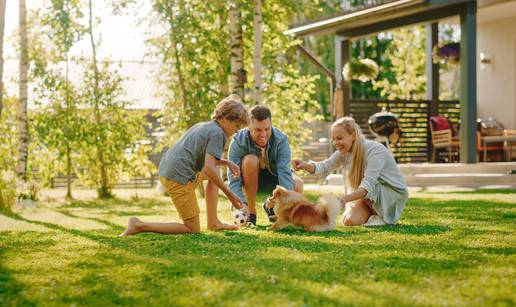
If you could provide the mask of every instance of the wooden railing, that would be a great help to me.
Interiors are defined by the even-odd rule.
[[[369,138],[374,139],[374,135],[370,131],[367,121],[372,114],[379,112],[385,107],[389,111],[397,115],[403,134],[399,146],[390,146],[398,163],[411,163],[426,162],[430,160],[430,133],[428,125],[430,116],[430,101],[390,100],[364,100],[352,99],[350,102],[350,111],[353,117],[361,127],[364,134]],[[439,114],[447,117],[453,122],[458,122],[460,115],[459,101],[440,101],[439,106]]]

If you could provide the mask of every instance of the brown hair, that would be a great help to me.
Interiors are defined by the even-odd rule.
[[[245,126],[249,125],[250,120],[249,115],[247,110],[241,101],[240,97],[236,94],[232,94],[219,102],[215,108],[212,114],[212,119],[217,120],[226,119],[230,121],[236,121]]]
[[[353,190],[357,190],[359,186],[364,175],[365,167],[365,151],[363,143],[363,136],[360,128],[353,118],[349,117],[342,117],[333,123],[332,128],[337,127],[341,127],[345,129],[350,135],[355,135],[355,139],[352,145],[350,156],[351,162],[349,170],[347,173],[347,180],[348,184]]]
[[[251,119],[258,120],[256,121],[261,121],[267,119],[271,119],[272,117],[270,109],[268,107],[261,105],[256,105],[252,107],[249,112],[250,112]]]

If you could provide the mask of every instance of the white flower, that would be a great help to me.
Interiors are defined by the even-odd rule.
[[[3,171],[2,177],[4,181],[12,181],[16,178],[14,172],[12,171]]]

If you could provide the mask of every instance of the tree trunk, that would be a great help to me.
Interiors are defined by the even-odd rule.
[[[66,159],[67,169],[67,189],[66,198],[71,200],[72,199],[73,199],[71,188],[72,177],[71,168],[71,156],[70,154],[71,150],[69,144],[67,143]]]
[[[68,133],[64,133],[68,136],[66,143],[66,153],[67,175],[67,189],[66,198],[70,200],[73,199],[71,187],[72,177],[72,173],[71,150],[71,146],[69,138],[70,134],[68,130]],[[68,65],[69,67],[68,53],[66,53],[65,58],[65,71],[66,89],[65,93],[66,115],[66,121],[70,122],[70,117],[69,115],[71,102],[68,73],[69,72]],[[69,129],[69,126],[67,124],[66,129]]]
[[[96,48],[94,40],[93,32],[92,7],[92,0],[89,0],[89,29],[90,41],[92,49],[92,63],[94,71],[94,100],[95,98],[94,107],[94,111],[96,126],[95,133],[98,137],[103,131],[100,129],[102,120],[99,106],[100,102],[99,85],[99,73],[97,63],[96,52]],[[103,138],[97,138],[96,148],[97,154],[97,158],[99,162],[100,186],[97,192],[99,198],[107,198],[111,197],[111,189],[109,185],[106,168],[102,142],[99,142],[98,139],[103,140]]]
[[[3,106],[3,69],[4,65],[3,52],[3,42],[4,34],[5,18],[6,0],[0,0],[0,115],[1,117]]]
[[[167,14],[169,18],[171,40],[174,50],[174,61],[178,79],[180,85],[183,105],[183,110],[186,110],[188,105],[188,99],[187,92],[182,70],[181,59],[179,53],[179,49],[177,36],[175,23],[174,18],[174,13],[171,8],[169,3],[166,8],[167,10]],[[181,11],[181,6],[180,9]]]
[[[18,128],[19,137],[18,140],[18,167],[17,172],[19,177],[26,179],[27,177],[28,142],[28,125],[27,112],[28,90],[28,47],[26,21],[26,7],[25,0],[19,0],[19,25],[20,47],[19,92]]]
[[[261,55],[262,51],[262,35],[263,37],[262,28],[263,23],[262,16],[262,0],[254,0],[253,16],[254,38],[253,70],[254,76],[254,100],[255,104],[260,104],[261,100],[262,78],[261,79],[262,69]]]
[[[230,89],[231,93],[239,95],[244,101],[244,88],[246,80],[246,73],[243,67],[243,43],[242,24],[241,11],[237,0],[235,0],[230,2],[229,9],[230,35],[231,39],[230,46],[231,44],[231,66]]]

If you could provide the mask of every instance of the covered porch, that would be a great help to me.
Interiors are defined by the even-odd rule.
[[[285,34],[301,37],[309,35],[334,35],[335,63],[335,73],[330,71],[310,55],[310,50],[300,47],[303,53],[317,65],[331,81],[332,89],[341,88],[344,99],[332,103],[341,103],[344,115],[353,115],[365,133],[369,132],[367,121],[368,117],[384,108],[397,115],[404,134],[401,146],[392,150],[399,163],[427,162],[432,160],[432,139],[429,121],[432,116],[444,115],[453,122],[460,122],[460,130],[457,141],[457,160],[464,164],[478,163],[477,132],[477,118],[476,23],[477,1],[467,0],[446,1],[430,0],[400,0],[398,1],[371,1],[363,8],[315,21],[291,27]],[[350,61],[350,44],[351,40],[375,33],[410,25],[422,23],[426,25],[426,77],[427,83],[426,100],[373,100],[355,99],[351,98],[350,81],[343,78],[341,73],[344,65]],[[458,101],[439,101],[439,65],[432,62],[432,49],[438,42],[438,20],[458,15],[460,22],[460,96]]]

